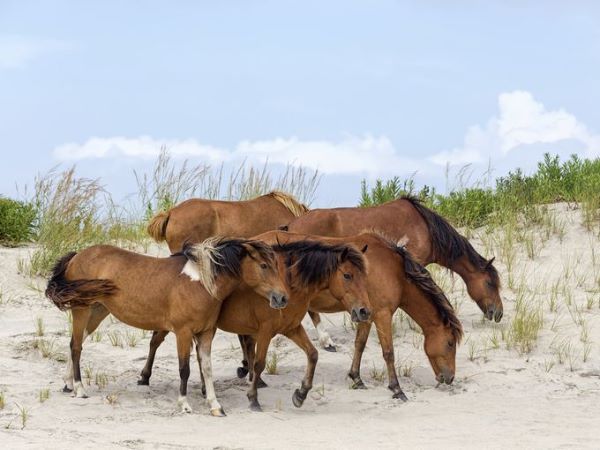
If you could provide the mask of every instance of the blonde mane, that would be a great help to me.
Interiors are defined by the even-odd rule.
[[[309,208],[303,204],[297,201],[294,197],[289,194],[279,191],[273,191],[265,195],[276,200],[286,207],[295,217],[299,217],[309,211]]]
[[[224,241],[222,237],[216,236],[207,239],[200,243],[189,246],[184,252],[188,260],[182,269],[182,273],[189,276],[192,281],[200,281],[206,290],[212,297],[216,297],[216,293],[215,273],[214,266],[220,264],[218,260],[219,251],[216,246]]]

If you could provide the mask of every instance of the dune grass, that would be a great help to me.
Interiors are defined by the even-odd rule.
[[[61,172],[54,169],[36,178],[33,199],[21,208],[31,208],[34,216],[30,233],[37,244],[27,264],[23,264],[23,271],[32,276],[46,276],[57,259],[68,252],[77,251],[95,244],[109,243],[132,249],[140,248],[146,249],[150,242],[145,230],[148,219],[158,211],[165,210],[188,198],[197,197],[213,199],[244,200],[275,190],[285,191],[295,196],[301,201],[310,204],[314,198],[320,179],[320,174],[300,167],[289,166],[276,177],[268,164],[259,169],[242,162],[229,176],[228,181],[224,181],[223,167],[213,168],[205,164],[192,165],[186,160],[176,162],[164,148],[149,173],[134,172],[138,192],[121,205],[117,205],[98,179],[89,179],[78,176],[74,167]],[[22,236],[15,240],[25,240],[28,234],[21,230]]]

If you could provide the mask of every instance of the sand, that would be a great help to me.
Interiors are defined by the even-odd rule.
[[[213,345],[213,367],[218,398],[229,416],[213,419],[199,391],[199,373],[194,363],[190,384],[190,401],[194,414],[179,413],[176,402],[179,383],[174,339],[171,335],[159,350],[150,387],[135,384],[145,359],[150,335],[108,319],[103,323],[99,342],[87,339],[81,359],[88,399],[77,399],[61,392],[69,339],[67,318],[42,295],[44,280],[32,280],[18,273],[19,260],[26,259],[31,248],[0,248],[0,387],[6,403],[0,411],[0,440],[2,448],[275,448],[600,448],[600,237],[581,226],[580,212],[562,204],[553,209],[557,220],[564,225],[564,235],[552,234],[533,260],[528,257],[524,244],[518,244],[513,265],[513,289],[508,288],[508,271],[499,248],[504,236],[478,233],[472,241],[483,254],[494,239],[497,265],[503,279],[504,320],[498,325],[482,320],[482,313],[467,296],[462,281],[442,270],[434,273],[457,308],[465,329],[465,340],[458,351],[456,380],[452,386],[437,387],[422,348],[422,336],[409,328],[405,319],[397,327],[395,345],[401,384],[410,401],[405,403],[392,399],[383,370],[385,365],[373,330],[363,360],[363,379],[370,389],[354,391],[345,375],[350,365],[354,333],[343,314],[327,315],[325,321],[338,347],[337,354],[321,351],[313,389],[301,410],[291,403],[292,392],[299,384],[307,362],[303,353],[283,337],[276,338],[270,348],[279,355],[278,374],[263,376],[269,387],[258,391],[264,413],[250,412],[246,396],[247,383],[234,374],[241,356],[236,336],[218,332]],[[506,346],[501,336],[508,333],[519,290],[543,306],[544,326],[530,354]],[[44,358],[37,342],[41,340],[54,344],[50,357]],[[37,317],[44,319],[44,337],[35,336]],[[558,283],[560,292],[554,297],[557,311],[551,311],[552,288]],[[109,337],[119,334],[123,346],[113,346]],[[48,389],[49,398],[41,403],[40,391]],[[315,329],[307,322],[307,327],[317,346]],[[23,428],[20,406],[29,416]],[[153,248],[150,253],[165,253],[164,249]]]

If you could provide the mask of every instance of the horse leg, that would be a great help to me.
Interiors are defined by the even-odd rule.
[[[296,389],[292,398],[294,406],[301,407],[307,396],[309,390],[312,388],[314,375],[318,358],[318,352],[311,342],[303,326],[301,325],[284,335],[290,339],[306,353],[307,357],[307,366],[305,375],[302,381],[300,389]]]
[[[246,340],[248,336],[244,335],[238,335],[238,337],[243,354],[242,366],[237,368],[237,374],[238,378],[245,378],[247,374],[248,376],[249,370],[248,356]]]
[[[256,342],[252,336],[246,335],[244,338],[246,357],[247,358],[249,367],[253,368],[255,359],[255,353]],[[268,387],[267,383],[260,377],[259,377],[257,381],[257,389]],[[253,369],[249,371],[249,381],[252,382],[254,377],[254,373]]]
[[[179,362],[180,383],[180,387],[178,400],[178,404],[181,408],[183,412],[191,413],[192,409],[187,400],[187,386],[190,373],[190,367],[189,363],[190,355],[190,349],[192,342],[192,334],[188,329],[183,329],[176,333],[178,358]]]
[[[201,371],[203,378],[203,384],[206,388],[206,396],[210,409],[211,416],[221,417],[225,416],[223,409],[217,400],[212,377],[211,350],[212,341],[217,328],[214,328],[201,334],[197,339],[197,349],[200,348],[198,352],[201,363]]]
[[[141,377],[136,384],[140,385],[149,385],[149,380],[152,374],[152,370],[157,349],[162,343],[167,335],[168,335],[169,331],[153,331],[152,337],[150,342],[149,351],[146,363],[144,367],[141,372]]]
[[[265,367],[268,348],[272,337],[270,334],[263,334],[258,335],[256,343],[256,351],[253,366],[253,378],[247,396],[250,402],[250,409],[254,411],[263,411],[258,401],[257,392],[258,384],[258,380],[260,380],[260,376]]]
[[[329,334],[322,322],[319,313],[309,311],[308,313],[317,331],[318,335],[318,339],[321,346],[324,350],[331,352],[335,352],[337,351],[336,347]]]
[[[408,399],[402,390],[398,381],[395,365],[392,331],[392,315],[390,311],[384,310],[375,315],[374,320],[384,359],[387,366],[389,383],[388,388],[394,393],[393,398],[408,402]]]
[[[201,342],[200,339],[200,335],[195,335],[194,338],[196,349],[196,354],[201,380],[201,392],[202,396],[206,398],[206,386],[205,379],[202,367],[202,355],[200,349]]]
[[[80,398],[87,398],[81,379],[80,362],[83,341],[85,338],[86,327],[90,318],[92,313],[91,308],[87,307],[88,308],[77,308],[72,310],[72,315],[73,319],[72,326],[73,328],[71,341],[70,345],[71,349],[72,372],[73,380],[73,396]]]
[[[357,330],[355,340],[355,345],[353,358],[351,368],[348,374],[353,382],[352,389],[366,389],[366,387],[360,376],[360,368],[362,357],[369,335],[371,326],[371,322],[360,322],[357,326]]]

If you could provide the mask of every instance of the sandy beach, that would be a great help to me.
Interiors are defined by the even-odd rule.
[[[501,248],[506,237],[499,232],[476,231],[472,241],[479,251],[490,256],[494,253],[503,284],[504,318],[498,325],[484,320],[476,304],[469,299],[461,279],[442,270],[434,270],[434,276],[458,310],[466,335],[458,351],[456,380],[452,386],[437,387],[422,347],[422,336],[403,315],[396,318],[395,350],[401,385],[409,398],[407,404],[391,398],[376,333],[372,330],[362,364],[362,376],[369,390],[351,390],[347,375],[353,350],[354,332],[345,314],[323,316],[339,352],[320,351],[314,387],[301,410],[294,407],[290,397],[300,382],[306,362],[303,352],[281,336],[272,341],[270,351],[278,354],[277,374],[263,376],[269,386],[258,393],[265,412],[250,412],[246,396],[247,382],[235,377],[241,356],[236,335],[218,332],[213,345],[213,367],[218,397],[228,416],[213,419],[199,391],[199,373],[193,361],[189,397],[194,414],[179,413],[176,401],[179,381],[174,336],[170,336],[159,350],[150,387],[135,384],[147,353],[150,335],[109,319],[84,344],[82,356],[83,377],[89,399],[73,398],[62,391],[69,332],[69,320],[44,297],[45,279],[34,280],[19,274],[19,267],[32,248],[0,248],[0,388],[6,405],[0,411],[0,440],[3,448],[142,448],[508,448],[600,448],[600,251],[600,237],[581,226],[580,211],[566,205],[556,205],[551,212],[563,226],[561,232],[550,235],[544,243],[535,232],[537,254],[531,259],[523,245],[515,244],[511,280]],[[517,296],[525,296],[529,305],[538,305],[543,315],[543,326],[529,354],[516,347],[506,348]],[[152,246],[150,254],[166,255],[166,247]],[[315,330],[306,318],[306,327],[317,346]]]

